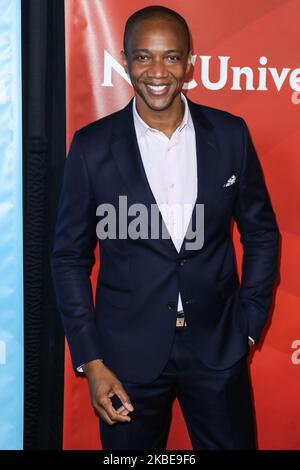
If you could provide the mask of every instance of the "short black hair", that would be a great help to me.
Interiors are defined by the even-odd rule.
[[[136,25],[140,22],[144,20],[156,18],[161,19],[172,20],[176,20],[182,27],[185,33],[188,51],[189,53],[191,46],[191,40],[189,28],[186,21],[180,14],[173,10],[163,6],[157,5],[146,7],[137,11],[129,17],[126,23],[125,28],[123,40],[123,45],[125,54],[127,53],[129,40],[131,36],[133,30]]]

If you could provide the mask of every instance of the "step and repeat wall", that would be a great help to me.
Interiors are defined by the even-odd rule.
[[[263,340],[251,358],[250,366],[255,404],[259,449],[300,449],[300,436],[297,425],[300,421],[299,395],[300,391],[300,287],[297,262],[300,258],[300,215],[299,210],[300,188],[299,182],[300,166],[299,153],[300,131],[300,62],[299,55],[300,33],[299,26],[300,0],[253,0],[247,3],[236,0],[168,0],[160,3],[179,12],[187,19],[193,38],[193,76],[185,85],[187,96],[198,103],[222,109],[243,117],[248,124],[261,162],[282,236],[281,259],[281,276],[276,295],[276,302]],[[154,3],[153,1],[132,0],[127,2],[116,0],[65,0],[67,85],[67,134],[68,148],[75,130],[126,105],[133,94],[133,89],[121,63],[122,38],[126,20],[134,11]],[[98,449],[101,445],[98,430],[98,421],[90,404],[87,381],[74,375],[67,349],[65,378],[64,449]],[[176,400],[168,443],[168,449],[190,449],[191,445],[180,409]],[[242,252],[236,227],[233,233],[240,270]],[[99,264],[98,259],[91,277],[94,288]]]

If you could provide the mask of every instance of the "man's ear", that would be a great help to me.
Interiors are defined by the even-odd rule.
[[[192,51],[190,51],[188,55],[187,64],[186,73],[188,74],[191,68],[192,64]]]
[[[125,70],[126,73],[129,74],[128,68],[128,64],[125,52],[122,49],[121,53],[123,66]]]

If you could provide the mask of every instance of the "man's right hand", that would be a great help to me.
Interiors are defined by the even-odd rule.
[[[83,365],[82,368],[88,379],[90,393],[91,403],[93,407],[99,416],[102,417],[107,424],[112,425],[118,422],[128,422],[132,420],[128,414],[134,410],[129,397],[115,374],[100,360],[96,359]],[[116,410],[113,406],[111,398],[116,394],[122,403],[122,406]]]

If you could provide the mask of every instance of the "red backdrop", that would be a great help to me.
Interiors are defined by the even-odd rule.
[[[193,80],[189,85],[188,96],[196,102],[230,111],[245,118],[250,128],[263,168],[282,236],[281,278],[277,292],[275,308],[263,341],[252,357],[250,366],[256,412],[259,449],[300,449],[300,436],[297,425],[300,421],[299,397],[300,393],[300,333],[299,329],[300,291],[297,262],[300,258],[300,218],[299,209],[300,187],[299,183],[300,165],[299,157],[300,117],[299,57],[300,31],[299,27],[300,1],[272,0],[245,2],[238,0],[172,0],[159,2],[180,12],[189,23],[193,38],[195,58]],[[128,16],[136,10],[153,3],[153,1],[133,0],[124,3],[118,0],[65,0],[66,10],[67,108],[67,139],[69,144],[75,130],[124,106],[132,95],[132,88],[125,78],[120,55],[124,25]],[[100,449],[98,422],[90,405],[86,379],[75,378],[67,349],[65,381],[64,449]],[[191,449],[189,439],[179,406],[175,401],[172,425],[168,443],[168,449]],[[237,78],[238,67],[247,67],[248,82],[244,74],[239,82]],[[235,242],[239,263],[242,257],[236,229]],[[94,286],[99,265],[98,261],[91,278]]]

